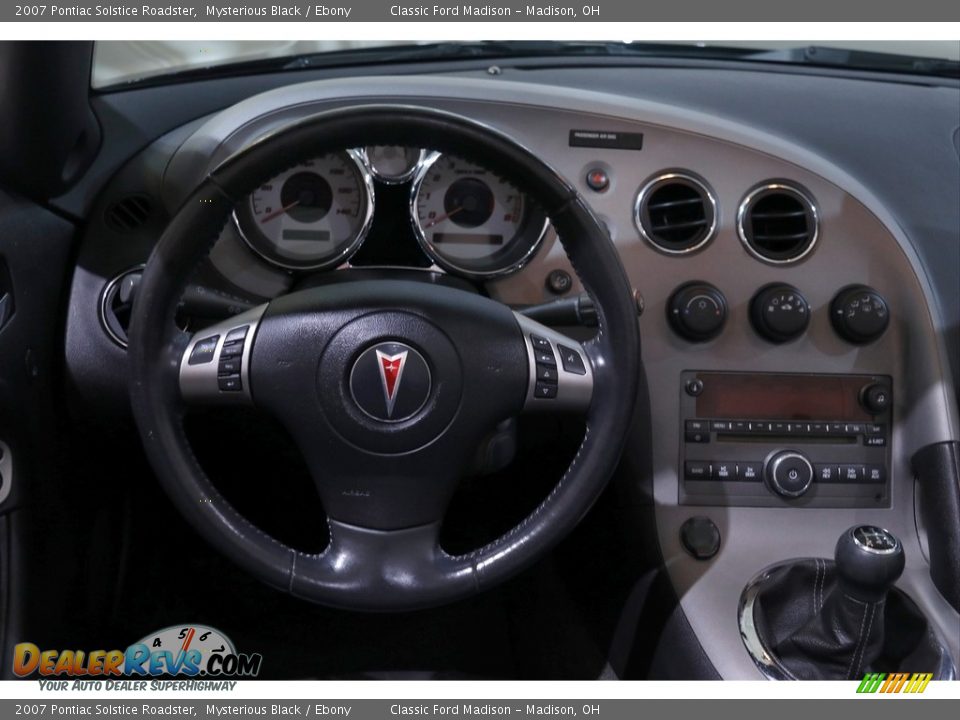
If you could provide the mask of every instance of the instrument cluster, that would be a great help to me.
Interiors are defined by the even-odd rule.
[[[248,247],[269,265],[289,272],[326,270],[347,264],[365,241],[376,216],[377,185],[408,188],[408,228],[397,236],[412,235],[431,263],[450,273],[478,280],[504,276],[521,269],[537,250],[548,226],[547,217],[519,188],[490,170],[452,155],[406,147],[378,146],[339,151],[305,161],[266,181],[239,204],[234,213],[235,229]]]

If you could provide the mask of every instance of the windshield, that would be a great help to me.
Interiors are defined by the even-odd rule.
[[[420,59],[429,59],[428,48],[443,48],[435,56],[443,58],[520,55],[535,50],[537,55],[562,54],[599,54],[601,47],[605,54],[616,55],[632,54],[654,56],[661,50],[672,56],[737,58],[915,72],[934,72],[924,60],[960,62],[960,43],[945,41],[784,42],[650,43],[543,42],[529,43],[460,43],[360,41],[339,41],[102,41],[96,43],[92,76],[92,87],[101,88],[153,79],[167,75],[225,68],[235,64],[280,61],[275,69],[293,69],[325,64],[319,61],[342,57],[383,61],[376,49],[395,50],[389,58],[403,59],[405,50],[415,52]],[[821,50],[819,57],[809,50]],[[824,49],[849,52],[823,52]],[[913,59],[907,65],[904,58]]]

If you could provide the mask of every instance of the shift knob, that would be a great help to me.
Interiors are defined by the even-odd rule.
[[[835,561],[841,590],[854,599],[870,603],[882,600],[903,572],[905,561],[905,554],[901,543],[897,537],[880,527],[869,525],[859,525],[850,528],[841,535],[835,550]]]

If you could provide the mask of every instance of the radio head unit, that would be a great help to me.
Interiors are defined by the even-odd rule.
[[[715,505],[831,507],[888,507],[890,502],[889,445],[892,434],[892,386],[890,377],[875,375],[830,375],[688,371],[681,374],[680,502],[684,504]]]

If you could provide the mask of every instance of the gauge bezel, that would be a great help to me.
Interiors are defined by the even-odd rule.
[[[428,151],[422,148],[419,149],[419,155],[415,164],[405,174],[394,176],[388,175],[378,172],[367,151],[368,147],[378,147],[376,146],[365,146],[357,150],[371,174],[376,181],[386,185],[400,185],[408,182],[417,175],[420,168],[427,159],[429,155]]]
[[[507,243],[507,247],[526,241],[526,246],[518,257],[510,257],[509,263],[498,265],[487,270],[479,270],[474,267],[466,267],[446,258],[427,237],[418,217],[417,202],[422,185],[430,169],[445,153],[433,151],[429,154],[421,164],[412,182],[409,203],[410,220],[420,247],[435,264],[447,272],[478,280],[486,280],[509,276],[525,267],[535,254],[543,242],[550,224],[549,219],[543,211],[529,200],[529,195],[516,186],[517,191],[524,194],[524,215],[516,235]],[[478,164],[473,161],[453,156],[472,164]]]
[[[360,152],[354,149],[337,150],[351,159],[360,175],[362,189],[365,193],[365,214],[359,230],[354,238],[341,250],[323,262],[308,264],[295,263],[285,258],[272,257],[256,245],[249,237],[243,226],[244,222],[240,214],[249,219],[249,195],[243,198],[239,214],[236,207],[231,214],[234,227],[248,248],[263,260],[274,266],[291,271],[318,271],[337,267],[347,261],[359,248],[366,238],[373,223],[375,208],[375,193],[372,174]],[[301,162],[291,167],[298,167]]]

